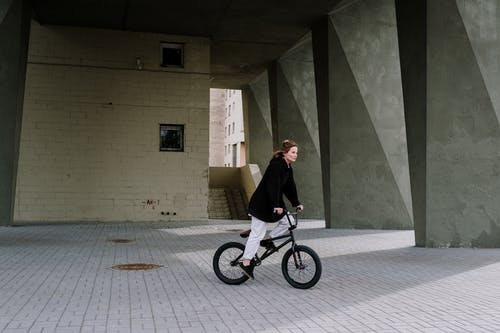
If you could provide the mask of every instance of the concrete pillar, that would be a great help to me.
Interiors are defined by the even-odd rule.
[[[427,34],[426,18],[427,14],[427,1],[415,1],[397,0],[396,5],[396,10],[398,33],[398,39],[405,111],[406,129],[413,209],[416,246],[425,246],[426,238],[426,174],[427,160],[426,156],[427,140],[426,130],[427,112],[427,97],[426,93],[427,83],[427,77],[426,56],[427,46],[426,42]]]
[[[499,129],[500,109],[500,61],[497,56],[500,51],[500,39],[498,5],[496,1],[475,2],[447,0],[438,2],[424,1],[416,3],[409,1],[396,1],[400,49],[411,168],[416,238],[417,245],[432,247],[500,247],[500,209],[497,203],[500,192],[500,133]]]
[[[425,1],[417,5],[407,1],[398,1],[397,6],[402,45],[401,52],[405,78],[405,105],[409,122],[414,132],[408,134],[416,159],[425,155],[425,163],[411,162],[417,173],[415,187],[421,200],[423,190],[426,194],[426,202],[419,203],[419,215],[426,214],[425,223],[418,221],[417,244],[432,247],[500,247],[500,207],[497,202],[500,195],[500,58],[500,4],[496,1],[465,1],[444,0],[440,1]],[[409,37],[418,47],[402,40]],[[419,142],[424,137],[425,146]]]
[[[16,0],[14,1],[1,1],[0,7],[0,120],[0,208],[0,225],[11,225],[13,220],[15,193],[22,115],[22,108],[24,96],[24,88],[26,72],[26,67],[31,11],[28,1]]]
[[[263,173],[271,158],[273,150],[272,131],[270,107],[268,79],[267,71],[249,84],[247,89],[244,90],[244,98],[246,107],[244,107],[245,123],[245,141],[247,145],[247,164],[257,164]]]
[[[315,77],[316,97],[317,101],[318,123],[318,134],[320,146],[320,152],[322,179],[323,198],[325,221],[325,225],[328,229],[333,227],[332,219],[333,213],[332,197],[333,179],[333,170],[331,167],[332,154],[330,134],[332,107],[330,81],[332,66],[331,62],[332,56],[331,37],[333,34],[333,28],[328,17],[326,16],[312,27],[312,41]]]
[[[279,59],[275,68],[275,83],[276,95],[275,99],[277,124],[276,128],[277,146],[285,139],[291,139],[297,142],[299,146],[299,156],[297,161],[294,165],[294,174],[299,193],[299,197],[305,208],[303,216],[307,218],[324,218],[320,157],[316,95],[314,80],[314,70],[312,50],[312,42],[310,36],[306,36],[290,50]]]
[[[500,49],[500,3],[492,1],[448,1],[428,2],[428,72],[428,94],[427,98],[428,110],[427,148],[428,164],[428,201],[427,246],[500,247],[500,206],[497,201],[500,196],[500,133],[499,129],[500,109],[500,80],[499,76],[500,60],[498,56]]]
[[[273,148],[276,149],[280,146],[279,130],[278,111],[278,74],[279,66],[277,61],[273,61],[268,67],[267,73],[268,73],[269,102],[270,108],[271,123]]]
[[[394,1],[365,1],[356,1],[334,13],[313,28],[313,38],[321,154],[327,225],[331,227],[354,228],[413,229],[413,218],[403,103],[397,41]]]

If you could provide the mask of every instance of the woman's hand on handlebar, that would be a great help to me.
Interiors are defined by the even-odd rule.
[[[275,207],[273,210],[273,213],[280,215],[283,213],[283,208],[279,207]]]
[[[301,204],[296,207],[295,208],[297,212],[302,212],[304,210],[304,206]]]

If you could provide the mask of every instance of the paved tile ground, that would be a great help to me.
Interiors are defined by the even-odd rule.
[[[236,230],[245,228],[249,223],[242,221],[212,221],[206,222],[85,224],[0,227],[0,332],[287,332],[500,332],[500,249],[426,249],[413,247],[413,231],[345,230],[324,229],[323,221],[304,221],[297,233],[298,242],[314,248],[320,255],[323,265],[323,274],[319,283],[310,290],[297,290],[288,285],[282,276],[280,266],[281,255],[271,258],[255,271],[256,279],[239,286],[225,285],[217,279],[211,268],[212,256],[218,246],[227,241],[239,240]],[[122,271],[111,269],[112,265],[138,262],[162,265],[159,269],[144,271]],[[109,242],[117,238],[134,240],[125,244]]]

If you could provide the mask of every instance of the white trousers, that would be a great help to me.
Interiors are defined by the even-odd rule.
[[[251,216],[252,221],[251,224],[251,231],[248,239],[246,243],[245,250],[243,255],[243,259],[247,259],[251,260],[255,255],[260,245],[260,241],[265,237],[267,227],[267,223],[258,219],[257,217]],[[288,220],[286,216],[284,216],[271,231],[268,235],[273,238],[286,234],[288,230],[289,226]],[[293,224],[293,216],[289,216]]]

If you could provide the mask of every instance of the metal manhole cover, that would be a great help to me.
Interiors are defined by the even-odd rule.
[[[121,270],[147,270],[156,269],[162,267],[162,265],[151,264],[141,263],[133,263],[129,264],[123,264],[115,265],[111,267],[112,269]]]
[[[133,240],[127,239],[111,239],[110,241],[114,243],[129,243],[133,242]]]

